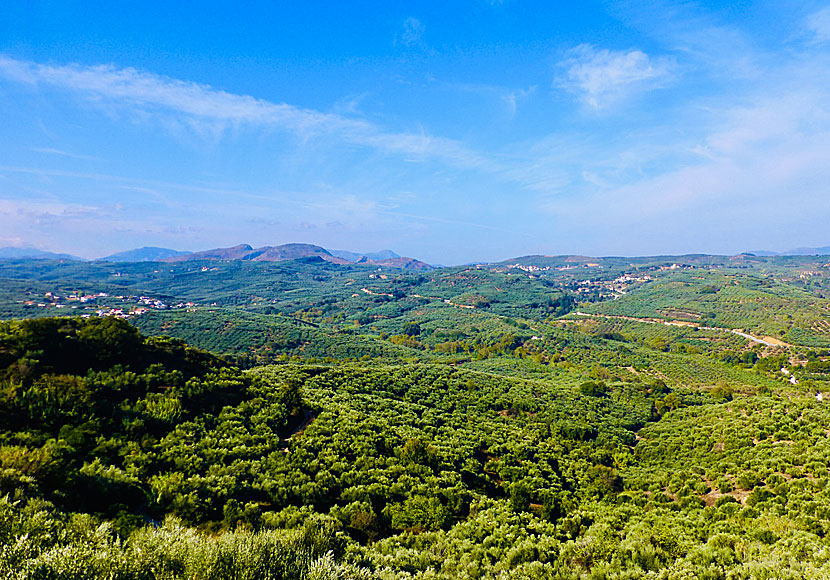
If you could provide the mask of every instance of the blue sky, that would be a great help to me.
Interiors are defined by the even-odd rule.
[[[436,263],[498,260],[525,254],[632,255],[695,252],[721,253],[830,244],[830,3],[823,2],[526,2],[518,0],[426,3],[299,2],[263,3],[43,2],[10,0],[0,7],[0,245],[31,246],[95,257],[147,244],[193,250],[247,243],[257,246],[299,241],[364,252],[385,248]]]

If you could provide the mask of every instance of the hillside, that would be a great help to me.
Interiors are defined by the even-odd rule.
[[[382,259],[373,259],[363,256],[355,262],[359,264],[368,265],[382,266],[400,269],[411,270],[430,270],[434,268],[431,265],[412,258],[402,257],[393,257]]]
[[[414,578],[426,572],[437,578],[510,577],[583,579],[599,570],[635,577],[686,572],[701,578],[713,570],[751,572],[761,566],[773,577],[821,578],[826,520],[816,514],[830,504],[825,485],[827,445],[822,429],[830,417],[825,405],[782,382],[769,381],[763,388],[721,388],[708,392],[623,374],[585,381],[579,368],[557,365],[527,377],[513,370],[465,370],[442,365],[359,363],[320,365],[284,364],[241,373],[215,358],[173,341],[143,338],[122,321],[111,319],[47,319],[0,324],[1,379],[4,414],[0,430],[1,489],[18,499],[0,501],[1,512],[19,549],[1,552],[0,569],[10,573],[34,568],[56,572],[69,564],[96,577],[106,569],[132,579],[141,569],[206,578],[213,561],[234,554],[226,573],[251,574],[259,567],[292,579],[322,568],[322,578]],[[602,359],[599,341],[578,367]],[[219,533],[219,545],[184,524]],[[171,515],[161,527],[145,527],[146,519],[160,520]],[[622,362],[605,368],[612,374],[622,373]],[[86,519],[66,519],[69,512],[87,513]],[[102,536],[97,521],[113,522]],[[251,554],[282,554],[272,561]]]

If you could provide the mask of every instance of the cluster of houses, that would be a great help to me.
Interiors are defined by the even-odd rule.
[[[508,265],[507,268],[516,268],[529,273],[536,272],[548,271],[552,268],[550,266],[546,266],[524,265],[516,263],[512,265]]]
[[[576,287],[576,292],[586,294],[597,292],[601,294],[608,293],[615,298],[625,294],[629,289],[633,285],[647,282],[653,279],[648,275],[633,276],[626,274],[612,280],[583,280],[575,283]]]
[[[107,292],[88,293],[74,292],[63,295],[53,292],[45,292],[43,302],[32,300],[22,300],[23,305],[29,307],[62,309],[66,308],[77,309],[81,303],[85,312],[80,315],[86,318],[93,316],[92,309],[98,317],[109,316],[120,318],[126,318],[145,314],[151,310],[186,309],[190,312],[195,310],[196,305],[192,302],[180,302],[174,305],[169,305],[159,299],[148,296],[110,296]],[[101,302],[109,302],[119,300],[123,303],[128,301],[129,305],[112,306],[106,304],[96,308]]]
[[[653,279],[650,275],[642,273],[626,273],[613,280],[592,279],[580,280],[574,280],[569,283],[559,282],[563,288],[569,287],[578,293],[585,294],[593,294],[597,293],[602,296],[616,298],[626,293],[632,285],[647,282]],[[497,271],[506,272],[509,276],[509,271],[516,269],[528,273],[529,278],[534,278],[536,274],[552,270],[560,271],[575,270],[587,268],[601,268],[602,264],[591,262],[577,264],[569,264],[559,267],[528,265],[517,263],[508,265]],[[683,269],[692,269],[693,266],[674,263],[670,265],[644,267],[648,271],[676,270]]]
[[[530,273],[535,273],[553,270],[552,266],[547,266],[525,265],[516,263],[506,266],[507,269],[518,269]],[[580,265],[574,264],[570,264],[560,267],[554,269],[558,271],[565,271],[580,268],[598,268],[602,266],[598,263],[588,262]]]

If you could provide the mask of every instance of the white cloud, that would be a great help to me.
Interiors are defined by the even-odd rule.
[[[79,94],[94,104],[126,107],[145,116],[171,114],[193,123],[207,123],[221,133],[226,127],[256,127],[275,128],[291,132],[306,140],[321,136],[337,138],[344,142],[378,149],[388,153],[436,159],[461,167],[487,167],[487,160],[452,140],[428,135],[387,131],[371,122],[265,100],[218,90],[206,85],[179,80],[129,68],[119,68],[112,65],[85,66],[77,65],[51,66],[0,56],[0,75],[10,80],[35,86],[44,85]]]
[[[425,31],[425,27],[421,21],[413,17],[408,17],[403,24],[403,31],[400,36],[401,43],[408,47],[418,46],[422,44],[423,35]]]
[[[814,35],[814,40],[817,42],[825,42],[830,41],[830,6],[829,6],[811,15],[807,20],[807,27]]]
[[[607,247],[614,243],[618,252],[632,254],[647,252],[658,239],[666,251],[689,249],[719,251],[758,248],[782,249],[807,234],[827,231],[821,224],[830,212],[830,201],[826,184],[830,182],[830,110],[823,85],[809,86],[806,79],[812,79],[809,66],[801,75],[793,74],[787,90],[769,89],[713,114],[706,134],[691,143],[679,143],[671,131],[662,136],[654,134],[654,148],[636,152],[640,138],[633,143],[612,144],[604,151],[594,149],[595,159],[584,159],[581,182],[573,181],[568,188],[575,195],[548,197],[546,210],[563,223],[590,225],[599,233],[594,242]],[[633,152],[628,169],[618,172],[614,164],[626,154],[629,147]],[[660,168],[637,176],[637,165]],[[679,162],[666,164],[665,155],[680,154]],[[677,152],[686,145],[687,156]]]
[[[0,228],[3,232],[3,240],[19,241],[16,246],[26,245],[38,247],[59,248],[61,244],[57,241],[66,236],[66,234],[84,230],[101,232],[101,223],[120,224],[120,220],[110,211],[92,206],[59,202],[46,199],[36,200],[31,199],[23,200],[0,199]]]
[[[674,60],[667,57],[653,59],[640,50],[612,51],[605,49],[599,50],[588,44],[582,44],[569,51],[568,56],[561,64],[567,68],[564,86],[577,93],[590,107],[601,108],[610,104],[635,92],[657,88],[668,79],[674,66]]]
[[[79,160],[96,161],[100,161],[100,158],[91,156],[73,153],[53,148],[48,148],[34,147],[30,149],[33,152],[59,156]]]
[[[517,89],[502,95],[502,100],[508,108],[508,114],[512,117],[516,114],[518,102],[527,98],[535,93],[537,87],[535,85],[525,89]]]
[[[497,100],[511,119],[516,114],[519,104],[531,97],[536,93],[537,85],[532,85],[526,88],[515,88],[493,84],[458,82],[446,82],[439,85],[449,90],[464,93],[468,93],[491,99]]]
[[[660,44],[665,52],[677,56],[683,63],[683,80],[697,80],[706,79],[733,84],[740,79],[756,79],[766,72],[765,56],[749,26],[744,26],[741,17],[734,20],[723,14],[732,11],[710,10],[701,2],[679,2],[675,0],[651,0],[647,2],[616,2],[616,12],[626,26],[637,30],[648,38],[650,42]],[[780,23],[764,23],[765,28],[775,29]],[[784,12],[791,13],[791,9],[783,8]],[[780,59],[783,54],[779,53],[775,56]]]

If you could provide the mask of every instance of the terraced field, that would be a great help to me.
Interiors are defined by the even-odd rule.
[[[830,300],[818,297],[786,283],[751,275],[710,272],[695,275],[683,272],[664,276],[650,282],[615,300],[587,305],[579,307],[589,313],[667,320],[696,324],[702,326],[739,330],[760,338],[767,337],[801,346],[820,347],[830,346]]]

